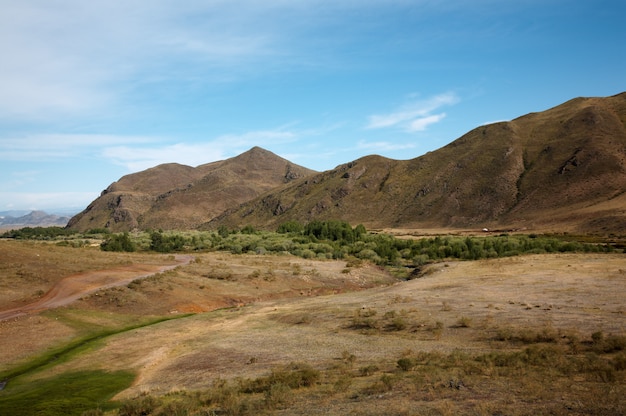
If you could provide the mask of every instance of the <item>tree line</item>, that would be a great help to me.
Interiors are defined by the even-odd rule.
[[[335,220],[322,221],[316,220],[304,224],[292,220],[280,225],[275,232],[260,231],[249,225],[238,229],[229,229],[223,225],[213,232],[188,231],[184,232],[155,230],[137,233],[110,233],[105,230],[89,231],[85,234],[98,235],[102,238],[101,249],[107,251],[152,251],[162,253],[188,251],[222,250],[237,254],[250,253],[260,254],[275,253],[287,253],[305,258],[336,259],[354,258],[371,261],[380,265],[407,266],[415,267],[428,263],[449,259],[472,260],[512,256],[532,253],[577,252],[609,252],[617,250],[609,244],[573,241],[555,236],[534,235],[460,236],[453,235],[417,238],[397,238],[390,235],[369,232],[360,224],[354,227],[345,221]],[[27,228],[5,233],[2,237],[13,238],[50,239],[61,236],[65,237],[75,232],[59,227],[37,227],[33,229]]]

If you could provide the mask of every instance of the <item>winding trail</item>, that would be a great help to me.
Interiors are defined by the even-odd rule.
[[[69,276],[56,283],[51,289],[35,302],[15,308],[0,311],[0,321],[12,319],[32,313],[37,313],[45,310],[67,305],[84,296],[100,290],[128,284],[134,280],[144,278],[188,264],[193,260],[193,256],[187,255],[176,255],[174,264],[162,265],[136,264],[108,269],[87,272]]]

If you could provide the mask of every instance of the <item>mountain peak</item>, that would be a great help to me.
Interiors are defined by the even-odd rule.
[[[172,163],[159,166],[125,176],[110,186],[82,212],[72,218],[68,226],[79,230],[106,227],[116,231],[138,229],[193,229],[227,209],[231,209],[267,191],[296,179],[316,172],[294,164],[260,147],[256,146],[233,158],[201,165],[195,168]]]

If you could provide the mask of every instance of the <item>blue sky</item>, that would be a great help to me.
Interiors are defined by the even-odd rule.
[[[305,167],[323,171],[372,153],[396,159],[410,159],[443,146],[477,126],[547,109],[577,96],[611,96],[626,90],[626,7],[622,1],[509,0],[177,0],[0,0],[0,210],[83,208],[119,177],[170,161],[193,166],[233,157],[257,145]]]

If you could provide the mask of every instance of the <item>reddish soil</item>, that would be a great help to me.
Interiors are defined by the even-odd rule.
[[[168,265],[136,264],[108,269],[82,273],[66,277],[55,284],[51,289],[35,302],[15,308],[0,311],[0,321],[8,320],[31,313],[37,313],[47,309],[55,308],[66,305],[86,295],[102,289],[125,285],[135,280],[151,276],[190,263],[193,257],[188,255],[180,255],[175,257],[175,263]]]

